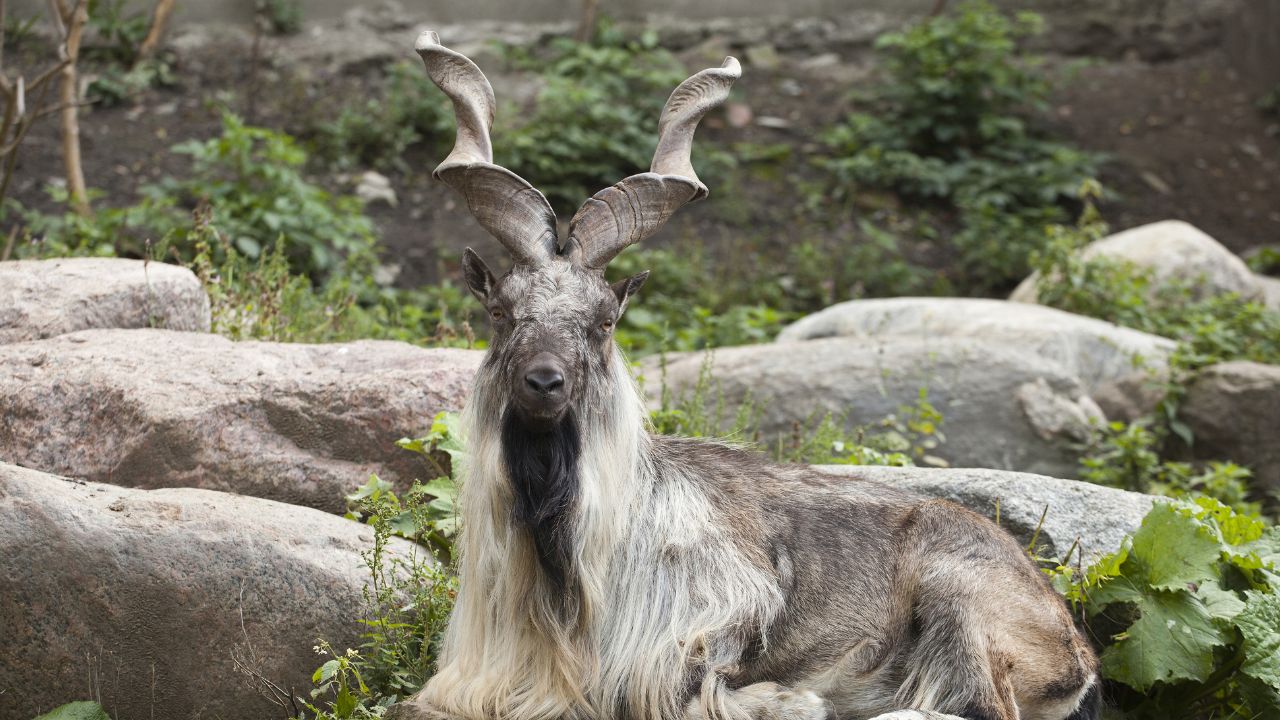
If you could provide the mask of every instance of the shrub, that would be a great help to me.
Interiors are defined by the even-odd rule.
[[[424,143],[436,155],[441,155],[452,141],[454,132],[453,111],[448,99],[436,88],[419,64],[399,62],[388,65],[378,97],[344,107],[335,119],[322,122],[308,129],[316,159],[328,167],[346,170],[361,168],[404,171],[409,170],[404,157],[410,147]]]
[[[607,25],[602,28],[594,45],[559,38],[551,43],[549,58],[543,59],[526,50],[508,47],[508,55],[518,67],[539,72],[543,86],[531,110],[523,114],[523,121],[518,127],[496,126],[494,146],[497,162],[520,174],[544,192],[558,212],[571,213],[588,197],[626,177],[648,168],[656,145],[656,126],[665,100],[684,76],[680,63],[669,53],[656,46],[657,36],[650,33],[631,41]]]
[[[303,19],[302,8],[300,0],[256,0],[255,7],[255,12],[260,21],[269,32],[278,35],[289,35],[296,34],[301,31]]]
[[[832,157],[819,163],[834,175],[839,191],[850,197],[867,188],[888,189],[908,201],[934,208],[933,216],[922,219],[938,235],[940,227],[956,224],[951,240],[960,257],[966,282],[973,290],[998,290],[1026,273],[1030,254],[1044,242],[1044,226],[1065,219],[1063,207],[1083,179],[1094,174],[1099,158],[1039,136],[1025,115],[1044,105],[1048,81],[1037,71],[1038,61],[1017,51],[1017,40],[1040,30],[1039,17],[1025,12],[1010,20],[984,1],[962,4],[955,15],[935,16],[905,31],[883,35],[876,44],[884,59],[888,81],[871,96],[876,112],[855,112],[824,136]]]

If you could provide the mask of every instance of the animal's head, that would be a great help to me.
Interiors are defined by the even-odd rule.
[[[433,175],[460,192],[475,217],[510,253],[515,263],[508,272],[498,277],[470,247],[463,254],[464,278],[471,291],[487,309],[493,332],[489,359],[509,386],[510,409],[531,429],[553,426],[581,396],[593,377],[601,377],[614,355],[613,332],[629,300],[647,278],[647,271],[611,284],[605,280],[605,267],[621,250],[655,233],[680,206],[707,196],[707,187],[698,180],[690,162],[691,143],[698,122],[707,111],[723,102],[741,70],[736,59],[727,57],[722,67],[701,71],[676,87],[659,120],[659,142],[649,172],[633,175],[589,198],[571,220],[567,240],[559,242],[555,215],[543,194],[510,170],[493,164],[489,131],[494,118],[495,100],[492,88],[480,69],[465,56],[442,46],[435,32],[424,32],[415,44],[433,82],[453,100],[458,135],[451,154],[438,166]]]

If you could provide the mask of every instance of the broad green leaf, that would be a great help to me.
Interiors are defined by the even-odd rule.
[[[393,490],[393,485],[389,482],[381,480],[376,474],[371,474],[369,480],[363,485],[358,488],[352,493],[346,496],[346,499],[353,502],[371,497],[375,497],[381,493]]]
[[[79,701],[63,705],[48,713],[39,716],[34,720],[110,720],[109,716],[103,708],[95,702],[85,701]]]
[[[326,662],[314,672],[312,679],[313,683],[321,683],[330,680],[336,672],[341,662],[337,659],[333,659]]]
[[[1244,640],[1245,663],[1242,668],[1243,672],[1267,684],[1272,688],[1280,692],[1280,595],[1251,591],[1246,593],[1247,601],[1245,609],[1236,617],[1235,622]]]
[[[1105,676],[1145,693],[1154,683],[1181,680],[1205,681],[1214,669],[1214,649],[1229,642],[1227,635],[1216,626],[1203,602],[1185,590],[1171,592],[1155,590],[1147,593],[1136,604],[1141,617],[1102,654],[1102,665]]]
[[[1222,588],[1218,581],[1204,581],[1198,588],[1195,594],[1204,603],[1206,610],[1213,619],[1229,623],[1246,608],[1246,603],[1237,592]]]
[[[344,688],[338,691],[334,707],[335,713],[339,718],[346,718],[351,717],[356,707],[356,698],[348,689]]]
[[[1174,503],[1158,502],[1144,519],[1140,529],[1135,533],[1130,558],[1141,565],[1147,582],[1154,588],[1166,590],[1178,590],[1218,576],[1222,544],[1202,530],[1199,523],[1183,515]]]

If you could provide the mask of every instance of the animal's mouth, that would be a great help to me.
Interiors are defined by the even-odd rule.
[[[530,406],[525,403],[516,402],[512,408],[516,421],[520,423],[527,432],[538,433],[550,433],[557,429],[567,416],[570,404],[567,400],[553,405],[541,404]]]

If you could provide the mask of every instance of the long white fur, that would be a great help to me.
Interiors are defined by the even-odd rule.
[[[615,717],[623,707],[631,717],[665,720],[684,715],[684,697],[692,671],[704,672],[699,714],[713,720],[736,720],[749,716],[712,669],[735,660],[744,628],[767,626],[784,604],[775,577],[743,556],[714,515],[711,503],[690,479],[652,456],[643,399],[620,353],[615,350],[607,382],[593,383],[600,395],[579,403],[591,415],[581,418],[580,496],[574,518],[575,571],[582,587],[580,622],[567,624],[558,618],[547,592],[540,592],[542,578],[530,540],[511,523],[511,492],[502,461],[497,419],[505,402],[498,368],[483,368],[461,427],[471,457],[462,466],[460,572],[463,580],[442,648],[439,672],[425,686],[422,698],[448,715],[523,720]],[[734,657],[705,657],[709,646],[734,651]]]

